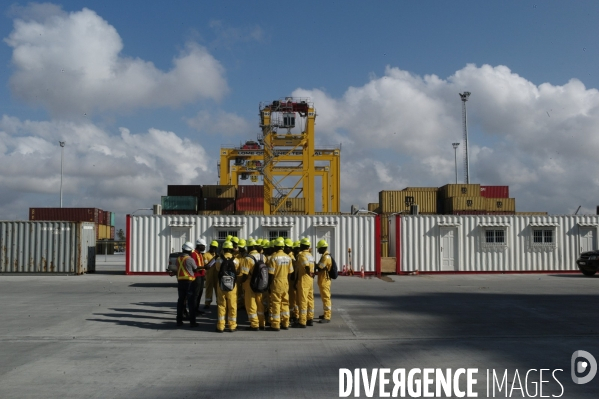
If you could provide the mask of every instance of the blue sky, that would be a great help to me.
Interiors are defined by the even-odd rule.
[[[592,1],[493,1],[432,2],[362,1],[283,3],[261,2],[163,2],[65,1],[50,4],[1,2],[0,103],[3,117],[0,123],[0,216],[5,219],[26,219],[28,206],[52,206],[58,198],[59,139],[66,139],[65,158],[65,206],[94,206],[124,214],[159,201],[168,184],[214,184],[219,145],[254,139],[258,131],[258,104],[290,95],[310,96],[318,112],[316,137],[319,144],[343,144],[342,211],[348,211],[350,205],[378,202],[378,192],[412,186],[439,186],[453,181],[453,142],[461,139],[461,104],[458,93],[467,90],[473,92],[468,104],[471,153],[471,181],[486,184],[510,185],[518,210],[570,214],[581,204],[584,212],[593,212],[599,201],[594,157],[599,143],[594,137],[599,121],[598,31],[599,3]],[[576,192],[584,184],[591,185],[585,193]]]

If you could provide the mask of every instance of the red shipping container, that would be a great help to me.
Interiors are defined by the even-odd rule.
[[[228,211],[235,212],[235,199],[231,198],[204,198],[204,205],[203,210],[211,210]]]
[[[256,197],[263,198],[264,196],[264,185],[239,185],[237,191],[237,199],[244,198],[258,198]]]
[[[102,225],[105,225],[105,212],[103,210],[99,209],[98,210],[98,223]]]
[[[110,237],[113,241],[115,238],[115,227],[113,226],[111,227],[110,228]]]
[[[64,221],[87,222],[93,222],[97,224],[99,223],[99,209],[95,208],[30,208],[29,213],[29,220],[50,221]]]
[[[167,185],[167,196],[195,196],[201,198],[203,197],[202,190],[202,185]]]
[[[480,196],[487,198],[509,198],[509,186],[486,186],[480,185]]]
[[[238,198],[235,205],[236,211],[263,211],[264,207],[264,201],[263,197],[247,197],[243,198]]]

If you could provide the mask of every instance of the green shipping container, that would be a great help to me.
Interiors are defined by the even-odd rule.
[[[115,213],[113,212],[111,213],[110,222],[110,226],[115,226]]]
[[[162,210],[192,210],[197,212],[197,197],[193,196],[162,196],[161,199]]]

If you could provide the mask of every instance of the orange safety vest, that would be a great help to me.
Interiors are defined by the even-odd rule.
[[[195,277],[190,274],[184,266],[184,264],[186,260],[190,256],[186,255],[185,256],[181,256],[177,258],[179,265],[178,269],[177,278],[179,280],[187,280],[194,281]]]
[[[194,260],[199,269],[195,272],[194,276],[197,277],[204,277],[205,275],[205,270],[203,269],[204,265],[204,259],[202,254],[194,250],[192,253],[192,257]]]

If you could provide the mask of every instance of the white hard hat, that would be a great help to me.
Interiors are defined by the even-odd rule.
[[[185,251],[193,251],[194,249],[194,247],[192,243],[188,241],[183,244],[182,249]]]
[[[196,246],[198,245],[202,245],[206,246],[206,242],[205,239],[201,238],[198,238],[196,241]]]

